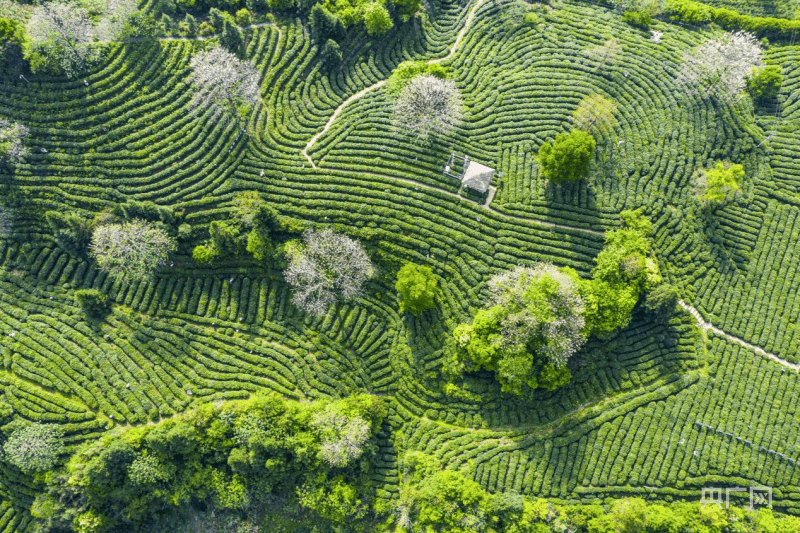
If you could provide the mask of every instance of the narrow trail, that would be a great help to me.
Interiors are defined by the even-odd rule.
[[[382,86],[388,81],[382,80],[372,85],[365,88],[349,97],[338,106],[322,130],[313,136],[301,151],[314,170],[318,168],[308,153],[308,150],[316,143],[319,138],[327,132],[344,108],[352,102],[360,98],[369,92]],[[469,12],[463,28],[459,32],[454,43],[450,48],[448,53],[442,57],[426,61],[427,64],[436,64],[445,61],[453,56],[457,50],[464,36],[470,27],[475,14],[477,10],[482,4],[484,0],[477,0]]]
[[[785,360],[771,353],[736,336],[727,333],[710,323],[705,321],[697,309],[686,303],[682,300],[677,301],[681,307],[689,312],[695,319],[701,329],[711,331],[715,334],[737,343],[744,347],[767,357],[779,364],[800,373],[800,364],[795,364]]]
[[[601,231],[555,223],[512,215],[496,209],[486,204],[479,204],[468,199],[454,192],[442,188],[405,178],[370,172],[341,170],[337,169],[330,169],[326,172],[345,174],[356,174],[381,178],[407,184],[416,188],[420,188],[444,194],[462,201],[469,202],[490,212],[502,218],[540,225],[545,227],[585,233],[594,235],[603,236],[605,232]]]

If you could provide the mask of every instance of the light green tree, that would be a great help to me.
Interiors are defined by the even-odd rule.
[[[395,287],[400,297],[400,311],[418,315],[423,311],[434,306],[434,299],[438,289],[438,280],[430,267],[408,263],[399,270]]]

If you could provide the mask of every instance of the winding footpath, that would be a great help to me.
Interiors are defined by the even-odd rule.
[[[686,303],[682,300],[677,301],[681,307],[689,312],[694,318],[700,328],[704,330],[710,330],[715,334],[723,337],[753,351],[769,358],[781,365],[791,369],[796,372],[800,372],[800,364],[795,364],[785,360],[771,353],[736,336],[727,333],[710,323],[705,321],[697,309]]]
[[[322,130],[313,136],[302,150],[302,153],[313,169],[319,168],[308,154],[308,150],[317,142],[319,138],[327,132],[344,108],[352,102],[362,97],[371,91],[384,85],[388,80],[382,80],[372,85],[365,88],[349,97],[338,106]],[[428,60],[426,64],[437,64],[452,58],[460,45],[461,41],[471,25],[477,10],[482,4],[484,0],[477,0],[469,12],[463,28],[459,32],[454,43],[450,48],[448,53],[444,57]]]

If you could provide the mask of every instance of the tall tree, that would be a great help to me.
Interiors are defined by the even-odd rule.
[[[308,231],[304,233],[302,245],[289,253],[289,265],[284,274],[287,281],[294,289],[293,303],[302,309],[313,314],[324,314],[337,299],[350,300],[359,297],[362,293],[364,282],[373,275],[374,269],[366,253],[360,243],[344,235],[335,233],[329,229],[319,231]]]
[[[584,55],[590,62],[594,64],[596,70],[602,70],[617,63],[621,58],[623,51],[622,46],[617,39],[612,37],[602,44],[590,47],[584,50]]]
[[[100,50],[92,46],[96,32],[87,10],[77,5],[55,2],[43,2],[35,8],[27,26],[29,37],[33,46],[39,50],[46,63],[55,67],[60,67],[67,76],[73,76],[85,68],[89,62],[98,56]],[[37,62],[32,60],[32,67],[36,68]]]
[[[191,78],[196,88],[191,105],[199,112],[210,108],[216,113],[224,114],[235,120],[243,133],[246,132],[246,118],[251,108],[256,102],[259,96],[259,74],[257,68],[249,62],[243,61],[230,52],[218,46],[212,49],[199,52],[191,60],[192,73]]]
[[[134,280],[147,279],[160,267],[166,264],[169,254],[177,248],[175,241],[164,230],[160,224],[137,219],[123,224],[111,224],[98,227],[93,233],[90,251],[101,269],[115,276],[119,276]]]
[[[555,183],[560,183],[570,181],[576,181],[588,177],[591,162],[596,146],[596,142],[590,134],[579,130],[574,130],[569,134],[563,133],[558,135],[552,144],[546,142],[540,147],[539,162],[542,176]]]
[[[422,142],[451,131],[461,122],[463,116],[461,97],[455,84],[452,80],[442,79],[434,75],[427,74],[414,78],[405,86],[395,104],[394,111],[394,126],[397,131],[406,132],[412,135],[415,140]]]
[[[24,156],[29,152],[22,141],[30,134],[28,128],[24,125],[17,122],[13,122],[0,118],[0,160],[5,160],[12,163],[17,163]]]
[[[616,120],[615,115],[617,111],[617,106],[611,99],[599,94],[594,94],[586,97],[581,101],[573,114],[574,124],[577,129],[589,132],[597,132],[601,134],[609,134],[613,129],[616,124]]]
[[[738,101],[743,95],[747,80],[753,71],[762,65],[761,48],[754,35],[744,32],[726,33],[720,39],[709,39],[694,50],[684,54],[677,82],[683,86],[688,94],[699,94],[705,97],[715,97],[730,103]]]

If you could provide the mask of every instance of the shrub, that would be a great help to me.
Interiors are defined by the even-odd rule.
[[[770,65],[759,69],[754,69],[746,82],[747,89],[754,100],[762,100],[760,101],[772,100],[777,97],[783,82],[783,78],[781,68],[776,65]]]
[[[430,267],[408,263],[399,270],[395,287],[400,296],[400,312],[407,312],[417,315],[427,309],[434,307],[434,299],[438,289],[437,279]]]
[[[447,69],[437,63],[428,63],[424,61],[419,61],[409,60],[401,63],[393,70],[391,75],[386,84],[386,90],[391,94],[400,94],[412,79],[422,75],[431,75],[443,79],[447,79]]]
[[[55,211],[46,211],[45,217],[53,232],[55,240],[61,247],[72,255],[76,256],[80,256],[84,255],[91,239],[93,226],[93,221],[73,214],[65,214]]]
[[[252,23],[253,19],[251,12],[246,8],[241,8],[243,9],[237,10],[235,15],[236,23],[241,26],[248,25]]]
[[[406,22],[415,16],[422,6],[422,0],[391,0],[390,4],[393,8],[395,14],[402,22]]]
[[[100,318],[109,312],[110,308],[107,295],[96,289],[82,289],[75,292],[76,300],[83,310],[86,315],[93,318]]]
[[[202,245],[198,245],[193,249],[192,254],[192,258],[197,262],[203,264],[207,264],[212,262],[217,256],[214,249],[208,246]]]
[[[596,143],[593,137],[588,133],[578,130],[574,130],[569,134],[563,133],[557,136],[553,144],[546,142],[540,147],[539,160],[542,176],[554,183],[560,183],[579,180],[588,177],[590,164],[594,154]]]

